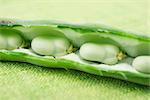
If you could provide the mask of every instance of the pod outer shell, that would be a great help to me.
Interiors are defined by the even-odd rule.
[[[13,61],[24,62],[41,66],[53,68],[58,68],[73,69],[83,71],[88,73],[102,76],[115,78],[132,82],[137,83],[143,85],[145,85],[150,86],[150,76],[149,74],[145,74],[136,72],[125,71],[115,70],[108,69],[108,70],[101,68],[97,68],[97,67],[86,64],[83,64],[75,61],[69,60],[62,58],[47,58],[40,56],[35,55],[31,55],[26,53],[17,52],[9,51],[5,50],[7,51],[0,51],[0,60],[3,61]]]

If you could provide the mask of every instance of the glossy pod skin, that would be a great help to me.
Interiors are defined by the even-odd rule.
[[[45,20],[35,21],[9,20],[11,19],[5,20],[0,20],[0,36],[0,60],[5,61],[14,61],[25,62],[41,66],[55,68],[75,69],[78,70],[97,75],[116,78],[136,83],[150,86],[150,75],[133,67],[136,64],[131,64],[126,61],[129,57],[130,63],[136,57],[145,55],[148,56],[150,55],[150,49],[149,51],[150,43],[150,37],[133,34],[127,32],[105,27],[105,26],[90,24],[89,26],[88,24],[82,25],[70,24],[62,22]],[[12,40],[5,38],[4,33],[9,34],[9,33],[14,34],[13,36],[9,35],[15,40],[9,47],[8,42],[4,42]],[[27,43],[30,43],[25,48],[19,49]],[[142,68],[146,66],[143,64]],[[124,56],[125,55],[128,57],[124,58]],[[90,49],[92,50],[90,53]]]

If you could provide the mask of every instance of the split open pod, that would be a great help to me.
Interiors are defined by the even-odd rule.
[[[46,67],[54,68],[58,68],[73,69],[78,70],[97,75],[116,78],[136,83],[150,86],[150,37],[137,35],[136,34],[119,30],[100,25],[90,24],[74,24],[64,23],[56,21],[44,20],[31,21],[13,20],[4,20],[0,19],[0,61],[13,61],[24,62]]]

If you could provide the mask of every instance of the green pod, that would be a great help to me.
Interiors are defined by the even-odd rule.
[[[38,36],[43,35],[49,35],[49,34],[54,37],[58,36],[61,37],[65,37],[63,34],[54,27],[52,26],[17,26],[12,29],[14,29],[20,31],[22,36],[28,41],[33,41],[31,40]]]
[[[34,64],[41,66],[53,68],[58,68],[73,69],[78,70],[97,75],[116,78],[136,83],[150,86],[150,74],[144,73],[135,69],[131,64],[135,57],[144,55],[149,56],[150,54],[150,37],[146,36],[142,36],[119,30],[106,27],[102,25],[86,24],[74,24],[56,21],[45,20],[33,21],[11,20],[0,20],[0,29],[5,30],[9,29],[12,32],[18,32],[23,39],[29,43],[28,48],[22,48],[24,49],[17,48],[14,50],[9,50],[5,49],[5,40],[2,34],[0,38],[3,50],[0,50],[0,61],[13,61],[24,62]],[[119,49],[122,53],[116,56],[120,59],[116,59],[115,63],[111,64],[107,62],[99,61],[103,63],[94,62],[95,60],[88,61],[83,59],[80,55],[80,48],[87,43],[92,43],[100,45],[100,49],[102,45],[108,44],[112,46],[117,47],[116,51],[111,54],[111,48],[108,50],[111,56],[118,53]],[[60,49],[58,45],[58,48],[53,41],[52,37],[56,37],[56,40],[62,38],[64,39],[63,42],[57,42],[62,45],[66,49]],[[48,40],[48,42],[43,42],[44,46],[42,50],[41,45],[37,45],[41,42]],[[41,38],[38,38],[43,35],[47,36],[47,39],[44,39],[41,41]],[[106,53],[106,58],[110,58],[109,54]],[[57,57],[57,53],[62,55]],[[124,59],[122,58],[125,54],[126,56]],[[82,51],[88,50],[87,48]],[[36,45],[36,48],[32,47]],[[51,48],[47,48],[48,45]],[[56,51],[56,55],[54,58],[55,53]],[[36,40],[34,45],[34,40]],[[51,51],[54,47],[55,49]],[[93,54],[94,51],[90,53]],[[43,50],[44,48],[47,50]],[[63,52],[67,50],[67,52]],[[104,55],[99,55],[102,56]]]

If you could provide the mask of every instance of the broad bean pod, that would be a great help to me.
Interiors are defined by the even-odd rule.
[[[24,62],[46,67],[54,68],[58,68],[73,69],[78,70],[97,75],[116,78],[144,85],[150,86],[150,76],[149,72],[150,64],[149,66],[150,48],[150,37],[146,36],[137,35],[137,34],[124,31],[108,27],[102,25],[88,24],[78,24],[68,23],[56,21],[47,20],[27,21],[7,19],[0,19],[0,61],[13,61]],[[149,62],[146,64],[144,63]]]

